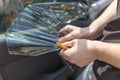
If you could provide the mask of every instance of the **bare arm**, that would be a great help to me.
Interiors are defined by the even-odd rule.
[[[82,28],[70,25],[65,26],[65,27],[60,30],[61,33],[68,32],[68,34],[64,36],[59,39],[59,42],[64,42],[74,39],[95,39],[101,35],[103,30],[105,26],[104,25],[108,23],[111,18],[116,15],[117,1],[118,0],[114,0],[102,14],[94,21],[93,21],[89,27]]]
[[[114,0],[106,9],[98,18],[94,21],[93,22],[89,27],[91,28],[89,29],[96,29],[94,30],[98,32],[102,31],[103,28],[104,30],[104,25],[108,23],[110,19],[114,17],[115,16],[117,12],[116,13],[117,9],[116,11],[117,7],[117,0]]]
[[[82,67],[97,59],[101,61],[107,62],[108,63],[120,69],[120,43],[109,43],[98,41],[82,39],[72,40],[70,39],[81,38],[81,37],[78,36],[89,36],[96,35],[96,33],[101,32],[103,28],[104,30],[104,25],[108,23],[111,18],[116,15],[117,1],[118,0],[114,0],[109,6],[103,13],[103,14],[96,19],[89,27],[89,29],[85,29],[85,30],[80,28],[80,29],[76,27],[69,26],[62,29],[62,31],[66,30],[71,31],[67,36],[61,38],[66,46],[70,46],[71,48],[67,50],[62,50],[61,53],[66,59],[72,63],[77,65],[81,67]],[[91,32],[90,30],[93,29],[93,35]],[[78,33],[76,36],[75,34],[78,32]],[[87,37],[82,37],[82,38],[86,38]],[[90,39],[89,37],[86,39]],[[92,35],[87,35],[90,34],[92,34]],[[79,37],[74,37],[77,36]],[[70,40],[72,41],[67,41]],[[81,35],[78,35],[79,34]]]
[[[94,45],[96,46],[96,50],[97,58],[98,60],[106,62],[120,69],[120,43],[108,43],[102,42],[98,42]]]
[[[64,43],[64,45],[71,47],[71,48],[67,50],[63,50],[61,51],[61,55],[63,55],[65,59],[66,59],[72,63],[78,65],[80,67],[82,67],[88,64],[97,59],[98,60],[108,63],[120,69],[120,43],[110,43],[98,41],[93,40],[79,39],[74,39],[76,40],[72,40]]]

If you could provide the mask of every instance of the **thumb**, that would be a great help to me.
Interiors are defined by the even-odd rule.
[[[64,42],[63,45],[70,47],[73,47],[75,42],[73,41],[75,40],[71,40],[71,41]]]

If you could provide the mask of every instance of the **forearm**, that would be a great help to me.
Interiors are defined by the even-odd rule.
[[[95,45],[97,47],[95,48],[96,50],[97,59],[104,62],[108,63],[120,69],[120,43],[108,43],[97,41]]]
[[[114,0],[106,9],[98,18],[94,21],[93,22],[89,27],[93,29],[96,29],[98,31],[99,30],[100,32],[103,28],[104,30],[104,25],[108,23],[110,19],[114,17],[116,14],[117,4],[117,0]]]

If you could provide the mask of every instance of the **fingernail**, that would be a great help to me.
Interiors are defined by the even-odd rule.
[[[58,42],[62,42],[61,37],[59,40],[58,38]]]

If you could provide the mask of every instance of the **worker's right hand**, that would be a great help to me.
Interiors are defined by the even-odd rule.
[[[98,54],[99,50],[98,52],[96,44],[101,43],[99,42],[94,40],[80,39],[75,39],[73,40],[62,43],[64,44],[63,45],[71,47],[70,48],[66,50],[62,49],[60,52],[61,55],[67,60],[73,64],[74,64],[80,67],[84,67],[85,66],[97,59],[98,59]]]
[[[58,41],[60,42],[64,42],[69,41],[75,39],[94,39],[98,37],[99,35],[97,32],[97,30],[92,28],[87,27],[83,28],[77,27],[72,25],[68,25],[64,27],[60,30],[60,33],[65,33],[66,32],[68,33],[64,35],[66,36],[61,37]]]

